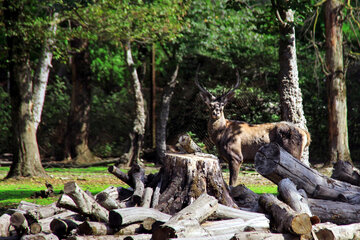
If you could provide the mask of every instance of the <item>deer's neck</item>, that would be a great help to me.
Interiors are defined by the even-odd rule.
[[[211,141],[215,144],[217,144],[220,140],[226,128],[226,123],[227,121],[223,115],[221,118],[214,120],[215,119],[210,119],[208,123],[208,131]]]

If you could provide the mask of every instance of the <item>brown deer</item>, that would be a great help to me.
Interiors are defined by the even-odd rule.
[[[276,142],[293,156],[298,159],[300,159],[304,150],[310,143],[310,135],[307,131],[300,128],[289,122],[281,122],[258,124],[251,124],[244,122],[225,119],[224,112],[224,108],[229,101],[235,94],[234,90],[239,86],[239,76],[237,72],[237,81],[234,87],[227,92],[218,97],[214,96],[200,85],[196,76],[195,82],[200,91],[200,95],[208,107],[211,112],[211,116],[208,122],[208,133],[211,140],[215,145],[218,151],[219,158],[225,161],[229,164],[230,176],[229,186],[235,186],[241,164],[244,160],[249,161],[253,161],[256,153],[261,146],[267,143]]]

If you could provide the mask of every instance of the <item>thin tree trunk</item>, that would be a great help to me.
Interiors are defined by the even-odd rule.
[[[343,51],[342,20],[343,22],[342,15],[343,1],[337,0],[328,0],[325,4],[326,53],[326,67],[329,72],[327,79],[328,117],[330,157],[326,163],[327,164],[331,165],[335,163],[339,160],[347,161],[351,162],[348,140],[347,113],[346,96],[346,87],[343,60]]]
[[[177,76],[179,68],[179,64],[177,64],[170,81],[165,88],[163,94],[162,99],[162,103],[160,112],[157,126],[156,141],[156,149],[157,161],[161,163],[165,155],[166,147],[166,130],[167,124],[170,108],[170,104],[174,91],[177,81]]]
[[[41,120],[41,116],[45,98],[46,88],[47,86],[49,73],[52,66],[51,62],[52,60],[53,54],[51,50],[52,45],[54,44],[54,40],[52,36],[51,36],[45,41],[42,54],[40,58],[38,69],[34,79],[34,94],[33,98],[34,100],[33,115],[35,127],[36,130],[39,125]],[[54,13],[52,23],[49,28],[49,32],[54,36],[56,34],[57,24],[56,22],[59,16],[59,13]]]
[[[279,26],[280,33],[279,48],[279,58],[280,70],[278,75],[280,82],[280,103],[282,120],[292,122],[302,129],[307,130],[306,121],[303,109],[301,88],[299,86],[299,81],[297,64],[296,43],[294,23],[294,11],[290,9],[280,10],[279,18],[281,18]],[[309,150],[307,146],[301,158],[301,159],[305,164],[309,166]]]
[[[141,85],[134,62],[132,56],[131,46],[131,42],[128,40],[123,43],[125,54],[125,59],[129,69],[133,83],[134,92],[135,96],[136,110],[135,108],[136,115],[132,132],[130,135],[131,142],[129,152],[127,153],[129,162],[128,161],[128,165],[132,165],[138,162],[142,148],[145,131],[146,118],[144,100],[141,88]]]
[[[91,94],[91,88],[90,84],[91,80],[90,58],[88,48],[88,42],[80,39],[74,39],[71,43],[72,47],[79,50],[81,50],[73,55],[71,64],[72,70],[72,90],[70,114],[68,118],[67,129],[64,142],[64,158],[69,161],[73,161],[79,164],[98,160],[91,152],[88,146],[89,125]]]

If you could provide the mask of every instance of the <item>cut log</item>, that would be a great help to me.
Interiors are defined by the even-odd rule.
[[[76,204],[71,197],[65,194],[62,194],[58,200],[56,206],[60,208],[64,208],[77,213],[82,213],[82,212]]]
[[[128,174],[131,179],[133,183],[134,188],[134,192],[132,196],[132,201],[136,204],[140,204],[142,200],[144,194],[145,186],[145,171],[140,165],[136,164],[134,164],[130,170]]]
[[[27,214],[36,219],[39,220],[41,219],[50,217],[65,211],[65,209],[57,207],[56,205],[58,204],[54,203],[53,203],[46,206],[41,206],[31,209],[27,211]]]
[[[298,236],[290,234],[273,233],[263,232],[243,232],[235,234],[235,236],[230,239],[233,240],[258,240],[262,239],[271,240],[298,240],[302,239]]]
[[[83,213],[94,218],[95,219],[99,221],[108,222],[109,216],[109,212],[92,198],[87,195],[75,182],[69,182],[64,185],[64,192],[71,197],[78,207],[82,212]]]
[[[308,203],[312,213],[320,218],[322,222],[331,222],[339,225],[356,223],[360,222],[360,206],[347,203],[328,200],[317,199],[313,199],[309,198]]]
[[[125,183],[131,187],[134,187],[133,183],[132,183],[130,178],[127,174],[123,172],[118,168],[115,166],[111,166],[108,168],[108,172],[111,173]]]
[[[67,240],[150,240],[151,238],[151,234],[136,234],[138,235],[124,236],[107,235],[105,236],[72,236],[67,238]]]
[[[223,178],[218,159],[212,155],[176,154],[178,153],[166,153],[164,160],[164,165],[162,169],[162,183],[160,199],[156,208],[163,212],[174,214],[181,210],[185,206],[189,205],[204,192],[216,197],[220,203],[228,206],[237,208],[237,206],[234,202],[229,193],[228,188]]]
[[[52,233],[61,238],[65,237],[63,236],[68,236],[73,231],[71,230],[77,229],[78,225],[82,223],[81,222],[71,219],[66,219],[54,218],[50,223],[50,228],[52,232]]]
[[[214,213],[213,216],[219,219],[233,219],[240,218],[244,220],[245,221],[261,217],[265,217],[265,214],[262,213],[258,213],[237,209],[230,207],[224,206],[226,205],[219,204],[217,209]]]
[[[23,213],[19,212],[16,212],[12,214],[10,218],[10,225],[12,225],[15,229],[18,235],[21,236],[26,234],[29,233],[29,228],[28,223]]]
[[[39,234],[31,235],[25,235],[20,238],[20,240],[59,240],[59,239],[56,235],[52,234],[48,234],[40,233]]]
[[[159,202],[160,196],[160,192],[162,184],[162,178],[160,174],[159,177],[160,175],[160,179],[157,184],[155,188],[153,193],[153,197],[151,205],[152,208],[158,207],[157,206]]]
[[[315,233],[318,240],[341,240],[356,239],[360,239],[360,223],[356,223],[348,225],[341,225],[341,226],[330,223],[319,223],[321,224],[316,224],[313,229]]]
[[[171,216],[167,214],[161,212],[157,210],[152,208],[134,207],[128,207],[130,208],[117,209],[110,211],[109,216],[109,224],[111,228],[118,229],[123,225],[125,225],[142,221],[149,217],[151,217],[159,221],[161,221],[165,222],[169,220]]]
[[[331,178],[350,183],[351,184],[358,186],[360,186],[360,170],[354,167],[350,162],[340,160],[335,163]]]
[[[115,231],[106,223],[96,222],[92,222],[86,221],[84,222],[78,226],[78,234],[83,235],[94,235],[98,236],[105,235],[111,235],[115,233]]]
[[[140,223],[134,223],[132,224],[123,226],[114,234],[117,235],[132,235],[136,234],[141,233],[143,229],[142,228],[142,224]]]
[[[4,214],[0,216],[0,237],[8,237],[10,234],[9,229],[10,225],[10,221],[11,215],[10,215],[6,213],[4,213]]]
[[[246,221],[245,222],[242,218],[236,219],[217,221],[212,221],[206,222],[200,226],[205,229],[206,232],[210,233],[211,236],[215,236],[225,234],[234,234],[243,231],[265,231],[265,230],[269,231],[270,229],[270,220],[264,216],[256,218]]]
[[[231,189],[230,194],[235,201],[238,206],[244,208],[249,208],[256,212],[259,211],[259,207],[258,203],[259,195],[255,193],[244,185],[242,184],[236,186]]]
[[[281,180],[278,184],[278,190],[281,197],[283,201],[289,205],[293,210],[299,213],[304,213],[308,214],[311,218],[312,225],[313,224],[320,223],[320,219],[318,216],[314,216],[311,211],[309,206],[308,203],[307,197],[305,192],[303,192],[303,194],[297,190],[295,185],[290,179],[286,178]]]
[[[336,180],[323,175],[307,166],[299,160],[295,158],[285,150],[275,143],[270,143],[260,148],[255,157],[255,167],[258,172],[265,177],[277,184],[281,180],[288,177],[298,188],[304,189],[308,196],[309,197],[314,198],[344,201],[354,204],[360,203],[360,187],[352,185],[348,183]]]
[[[29,210],[31,210],[35,208],[41,207],[42,206],[34,203],[23,201],[21,201],[17,207],[16,209],[27,212]]]
[[[259,199],[259,203],[265,210],[267,212],[273,217],[275,226],[277,231],[281,233],[291,233],[299,235],[306,235],[310,234],[312,227],[311,221],[309,215],[305,213],[296,213],[291,207],[279,200],[272,194],[262,194]]]
[[[161,240],[178,237],[206,236],[210,236],[205,230],[200,227],[200,223],[201,223],[207,218],[215,212],[218,206],[218,200],[211,196],[205,193],[204,193],[190,205],[180,211],[173,216],[164,224],[154,231],[153,236],[153,240]]]
[[[104,192],[97,194],[96,199],[97,202],[103,207],[110,211],[111,210],[125,207],[125,204],[122,204],[118,201],[110,197],[108,193]]]
[[[149,187],[146,187],[145,189],[143,198],[140,206],[143,207],[149,208],[151,205],[151,201],[153,194],[153,188]]]

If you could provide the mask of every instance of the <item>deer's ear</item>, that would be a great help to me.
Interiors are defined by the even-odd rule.
[[[225,106],[230,100],[231,102],[231,99],[235,96],[235,92],[233,92],[235,91],[231,92],[222,99],[222,101],[224,104]]]

